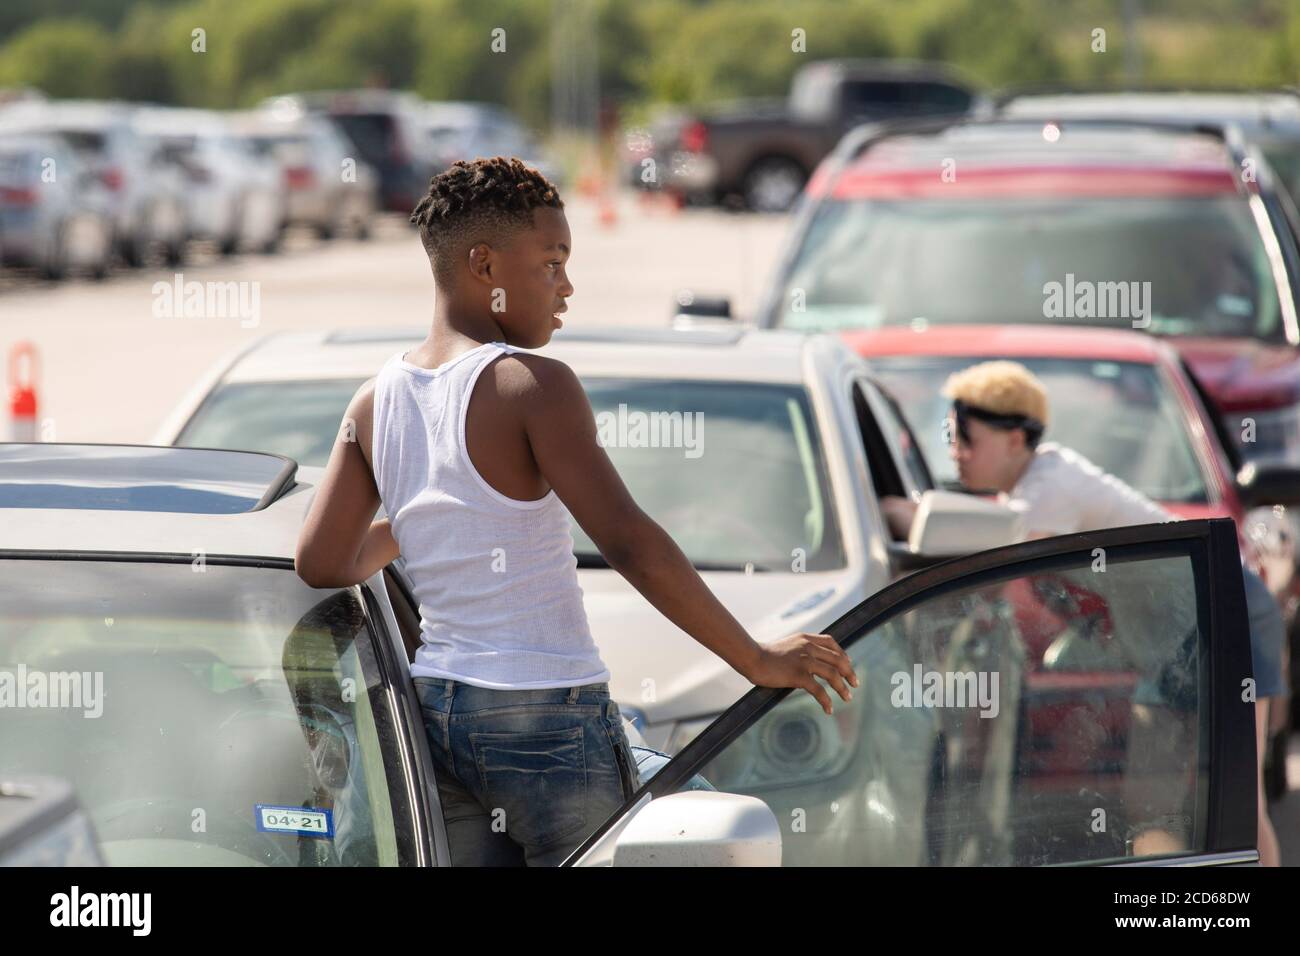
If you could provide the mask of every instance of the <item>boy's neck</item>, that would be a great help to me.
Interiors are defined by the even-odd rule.
[[[477,345],[495,341],[505,341],[505,333],[492,315],[466,303],[459,303],[440,293],[435,304],[431,328],[424,344],[427,349],[435,354],[447,350],[454,352],[461,350],[468,342]]]

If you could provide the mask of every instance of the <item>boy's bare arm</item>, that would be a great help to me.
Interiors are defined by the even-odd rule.
[[[825,679],[845,701],[852,697],[847,684],[858,685],[848,656],[827,635],[795,635],[765,646],[755,642],[708,588],[672,538],[637,506],[597,439],[594,416],[581,384],[567,365],[537,356],[517,356],[502,361],[502,380],[518,413],[541,473],[609,563],[671,621],[754,683],[762,686],[803,688],[818,699],[826,713],[831,711],[831,698],[814,677]]]
[[[304,522],[297,545],[295,567],[301,579],[312,587],[347,587],[364,580],[396,558],[399,552],[388,519],[372,521],[381,501],[374,480],[368,453],[371,433],[374,383],[372,379],[361,387],[350,403],[319,487]]]

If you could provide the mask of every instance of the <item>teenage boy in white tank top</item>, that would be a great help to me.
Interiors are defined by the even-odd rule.
[[[422,345],[395,356],[355,395],[301,533],[295,567],[305,583],[318,587],[352,586],[404,554],[421,607],[422,645],[411,668],[422,703],[454,865],[557,865],[638,787],[630,749],[581,605],[567,516],[570,512],[606,559],[667,618],[758,686],[803,688],[830,714],[831,698],[819,677],[847,701],[858,682],[846,653],[827,635],[796,634],[765,646],[756,643],[711,592],[671,538],[636,505],[598,441],[593,413],[579,380],[565,364],[527,352],[548,343],[574,290],[565,270],[573,242],[558,192],[542,175],[511,157],[458,162],[434,179],[412,216],[431,262],[437,291],[431,330]],[[504,557],[506,574],[493,570],[493,556]],[[381,501],[389,518],[372,521]]]

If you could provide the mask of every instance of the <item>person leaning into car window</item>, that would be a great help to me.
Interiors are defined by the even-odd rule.
[[[1049,401],[1045,386],[1020,363],[989,360],[950,375],[943,394],[953,401],[946,424],[953,439],[949,450],[964,488],[974,492],[994,492],[1000,501],[1022,516],[1027,539],[1124,526],[1178,520],[1173,514],[1073,450],[1056,443],[1041,441],[1049,423]],[[1243,565],[1243,576],[1250,618],[1250,635],[1256,694],[1260,858],[1263,865],[1279,865],[1278,844],[1268,816],[1261,773],[1268,725],[1268,699],[1285,694],[1282,655],[1284,632],[1280,609],[1257,574]],[[1165,674],[1141,681],[1135,697],[1130,759],[1140,753],[1144,762],[1176,751],[1167,745],[1172,736],[1187,730],[1192,723],[1176,715],[1177,701],[1161,695]],[[1141,856],[1185,849],[1185,834],[1154,825],[1130,834],[1132,851]],[[917,506],[912,500],[892,496],[881,503],[892,534],[906,539]]]

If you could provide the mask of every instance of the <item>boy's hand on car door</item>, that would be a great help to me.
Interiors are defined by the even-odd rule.
[[[816,699],[827,714],[832,714],[832,701],[826,690],[816,679],[820,677],[833,687],[842,699],[847,702],[853,698],[850,686],[860,686],[849,657],[832,637],[824,634],[805,634],[799,633],[762,646],[762,651],[753,672],[744,675],[758,686],[781,688],[803,688]]]

